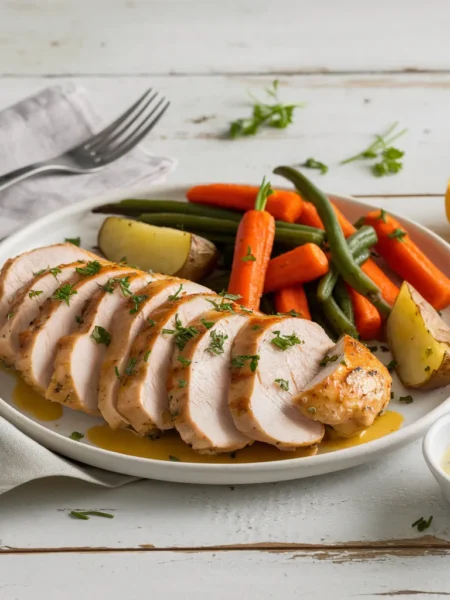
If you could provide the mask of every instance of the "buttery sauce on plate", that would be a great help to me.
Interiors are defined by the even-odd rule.
[[[198,454],[183,442],[176,431],[169,431],[161,434],[159,438],[154,440],[147,437],[141,437],[126,429],[114,431],[106,424],[92,427],[85,432],[87,440],[99,448],[128,455],[158,460],[221,464],[252,463],[284,460],[314,455],[315,448],[299,449],[295,451],[280,451],[275,447],[257,442],[234,453],[212,456]],[[317,450],[319,454],[360,445],[385,436],[399,429],[403,421],[402,415],[393,411],[387,411],[375,421],[373,425],[360,435],[352,438],[339,438],[328,434]],[[13,391],[13,400],[17,407],[41,421],[57,421],[63,414],[62,405],[47,400],[30,388],[14,371],[8,370],[8,373],[16,375],[16,384]],[[450,473],[450,449],[447,460]]]

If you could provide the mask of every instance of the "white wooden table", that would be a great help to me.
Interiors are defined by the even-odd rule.
[[[169,95],[173,107],[146,144],[152,151],[176,157],[180,161],[172,181],[228,180],[258,183],[276,164],[301,162],[312,156],[330,165],[330,172],[324,177],[310,172],[325,190],[353,194],[410,216],[450,239],[443,208],[443,194],[450,171],[450,54],[448,50],[449,3],[445,0],[380,0],[370,3],[359,0],[226,0],[134,0],[58,1],[0,0],[0,109],[45,86],[73,78],[90,90],[93,101],[108,120],[151,84]],[[376,463],[327,476],[280,484],[234,487],[201,487],[144,481],[113,491],[57,479],[31,483],[0,497],[0,600],[41,600],[90,598],[135,599],[145,596],[226,600],[237,593],[248,598],[377,599],[382,597],[443,598],[450,596],[450,512],[425,465],[419,442]],[[248,114],[247,90],[258,92],[276,77],[280,79],[282,99],[307,102],[307,107],[297,112],[295,125],[284,131],[270,130],[254,138],[234,141],[220,139],[230,120]],[[363,163],[338,168],[338,161],[366,147],[372,136],[397,120],[410,131],[398,144],[406,151],[404,171],[394,177],[374,178]],[[80,521],[67,517],[74,506],[113,512],[115,519]],[[435,516],[426,536],[410,527],[418,517]]]

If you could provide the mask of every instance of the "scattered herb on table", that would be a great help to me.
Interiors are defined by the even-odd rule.
[[[89,520],[90,516],[96,516],[104,518],[114,518],[114,515],[107,513],[99,511],[72,511],[69,513],[71,517],[82,520]]]
[[[74,286],[68,283],[66,283],[58,289],[52,297],[54,299],[64,302],[69,306],[70,304],[70,300],[71,296],[77,294],[77,290],[72,289]]]
[[[258,355],[239,355],[234,357],[231,361],[231,365],[238,368],[242,368],[245,366],[245,362],[250,361],[250,371],[255,372],[257,368],[260,356]]]
[[[77,273],[84,277],[94,275],[100,272],[102,265],[97,261],[90,261],[83,267],[78,267],[75,269]]]
[[[293,333],[290,335],[284,335],[279,331],[273,331],[275,337],[270,342],[281,350],[284,351],[293,346],[299,344],[304,343]]]
[[[254,103],[251,116],[247,118],[241,118],[234,121],[230,124],[229,137],[233,139],[240,137],[254,135],[264,126],[280,129],[285,129],[292,123],[295,109],[304,106],[304,104],[282,104],[278,98],[278,94],[279,80],[274,80],[271,87],[265,90],[269,100],[265,103],[253,98]]]
[[[308,158],[305,162],[300,165],[302,167],[320,170],[321,174],[326,174],[328,170],[328,166],[321,162],[313,158]]]
[[[100,326],[95,326],[92,332],[90,337],[97,343],[99,344],[103,344],[107,346],[109,346],[111,342],[111,334],[104,328]]]
[[[70,434],[69,438],[75,441],[79,441],[84,438],[84,434],[82,434],[76,431],[74,431]]]
[[[219,355],[224,353],[224,349],[223,347],[224,343],[228,338],[228,336],[222,333],[214,331],[210,331],[211,344],[205,350],[211,354]]]
[[[80,247],[81,243],[81,241],[80,237],[76,237],[78,238],[65,238],[65,242],[70,243],[76,246]]]
[[[412,528],[417,527],[418,531],[421,532],[430,527],[431,523],[433,520],[433,516],[430,516],[428,520],[426,520],[422,517],[420,518],[412,524]]]
[[[289,382],[286,380],[281,378],[277,378],[276,380],[275,378],[275,382],[279,384],[280,388],[286,391],[290,390],[289,389]]]

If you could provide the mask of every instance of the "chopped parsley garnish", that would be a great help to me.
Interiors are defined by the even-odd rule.
[[[389,350],[389,348],[387,346],[381,345],[380,348],[382,352],[388,352]]]
[[[275,337],[271,341],[271,343],[283,351],[284,351],[293,346],[299,344],[304,343],[293,333],[290,335],[283,335],[278,331],[274,331]]]
[[[425,367],[424,371],[426,371],[426,372],[430,371],[431,367],[429,365]]]
[[[77,291],[73,289],[74,286],[68,283],[66,283],[58,289],[52,297],[54,299],[64,302],[69,306],[70,304],[70,300],[71,296],[77,294]]]
[[[43,292],[42,290],[31,290],[28,295],[30,299],[40,296]]]
[[[102,265],[97,261],[90,261],[83,267],[78,267],[75,269],[77,273],[84,277],[90,276],[99,273],[102,267]]]
[[[235,312],[234,308],[231,302],[226,302],[224,297],[220,304],[219,302],[213,300],[207,299],[206,300],[213,305],[215,310],[219,312]]]
[[[120,374],[117,366],[116,365],[114,369],[116,377],[119,379],[120,379]]]
[[[280,378],[276,379],[275,378],[275,382],[279,384],[280,388],[286,391],[290,390],[289,389],[289,383],[287,380]]]
[[[431,523],[433,519],[433,516],[430,516],[428,520],[426,520],[422,517],[420,518],[412,524],[412,528],[417,527],[418,531],[421,532],[430,527]]]
[[[271,99],[271,103],[264,103],[254,99],[254,101],[251,117],[237,119],[230,124],[229,137],[233,139],[239,137],[255,135],[263,126],[271,127],[279,129],[283,129],[293,122],[293,116],[295,109],[305,105],[301,104],[283,104],[279,102],[277,94],[279,84],[279,80],[274,80],[271,87],[265,90],[267,95]]]
[[[213,328],[214,322],[215,321],[207,321],[204,317],[203,319],[202,317],[201,322],[205,327],[207,329],[211,329],[212,326]]]
[[[366,344],[367,349],[371,352],[374,352],[378,350],[378,347],[376,346],[367,346]]]
[[[395,174],[399,172],[403,167],[403,163],[399,159],[403,158],[404,152],[394,147],[389,147],[382,151],[381,156],[381,161],[373,165],[372,171],[375,176],[380,177],[391,174]]]
[[[114,518],[114,515],[108,513],[97,511],[72,511],[68,514],[74,518],[76,518],[82,520],[89,520],[90,515],[91,516],[96,516],[106,518]]]
[[[78,316],[75,316],[75,320],[78,324],[82,324],[84,323],[84,319],[80,316],[76,315]]]
[[[256,331],[257,330],[261,330],[262,328],[262,326],[257,324],[256,324],[252,326],[251,329]]]
[[[317,411],[315,407],[308,407],[308,412],[312,413],[310,414],[315,414]]]
[[[229,293],[225,290],[222,290],[218,295],[225,299],[233,301],[236,301],[242,298],[242,296],[238,294],[233,294]]]
[[[384,222],[385,223],[387,222],[386,219],[387,214],[385,210],[383,209],[381,209],[379,214],[378,219]]]
[[[155,321],[149,318],[146,319],[149,326],[152,327],[155,325]]]
[[[16,313],[12,312],[9,312],[6,316],[6,320],[10,320],[14,315]]]
[[[181,293],[183,288],[183,284],[180,284],[179,288],[177,290],[174,294],[168,296],[168,300],[170,301],[174,301],[178,299],[179,299]]]
[[[130,357],[130,358],[125,369],[125,374],[129,376],[135,375],[134,374],[134,370],[137,362],[137,358],[135,357]]]
[[[164,335],[171,335],[175,334],[175,330],[173,329],[163,328],[161,332]]]
[[[82,434],[76,431],[73,431],[69,437],[73,440],[75,441],[79,441],[84,438],[84,434]]]
[[[56,276],[62,272],[60,268],[59,267],[56,267],[49,269],[49,273],[56,278],[58,277]]]
[[[256,261],[256,257],[252,254],[252,251],[250,246],[248,246],[247,249],[247,253],[246,255],[241,257],[241,261],[244,262],[252,262]]]
[[[316,169],[320,170],[321,174],[326,174],[328,170],[328,166],[321,162],[313,158],[308,158],[304,163],[299,166],[311,169]]]
[[[177,313],[175,316],[175,329],[162,329],[162,334],[167,334],[174,335],[174,340],[177,347],[181,352],[189,340],[196,336],[199,332],[194,326],[184,327],[183,326],[179,317]]]
[[[223,354],[224,350],[223,346],[225,341],[228,339],[228,336],[221,333],[215,331],[211,331],[210,334],[211,342],[209,346],[206,350],[208,353],[218,355]]]
[[[396,239],[401,242],[405,241],[402,239],[407,235],[405,231],[399,228],[396,228],[393,232],[388,235],[388,237],[392,239]]]
[[[187,381],[182,379],[179,379],[178,382],[179,386],[177,387],[182,388],[186,387],[187,383]]]
[[[44,268],[45,269],[42,269],[38,271],[33,273],[34,278],[35,277],[38,277],[43,274],[48,270]]]
[[[177,360],[181,363],[183,367],[186,367],[190,365],[192,361],[183,357],[184,356],[179,355],[177,358]]]
[[[80,247],[81,241],[80,237],[76,237],[78,238],[65,238],[65,242],[67,242],[79,247]]]
[[[107,346],[109,346],[111,342],[111,336],[109,332],[107,330],[100,326],[95,326],[92,332],[90,337],[97,343],[100,344],[104,344]]]
[[[386,367],[390,373],[391,372],[393,371],[397,368],[398,364],[397,361],[393,360],[391,360]]]
[[[250,369],[253,373],[257,369],[260,356],[258,355],[239,355],[231,359],[231,365],[238,368],[243,368],[246,361],[250,361]]]
[[[399,397],[399,402],[406,403],[404,404],[409,404],[413,402],[413,397],[410,395],[406,395],[408,396],[403,396]]]
[[[146,351],[143,358],[144,362],[148,362],[148,359],[151,353],[151,350],[147,350],[149,351]]]
[[[145,301],[148,297],[147,295],[135,295],[133,294],[130,299],[130,301],[133,305],[133,308],[128,312],[131,314],[135,314],[138,312],[140,304]]]
[[[334,355],[330,356],[326,355],[320,362],[319,365],[324,367],[325,366],[329,363],[331,362],[335,362],[337,361],[339,357],[338,355]]]
[[[298,312],[293,309],[290,310],[290,311],[283,313],[279,313],[281,312],[276,313],[277,316],[286,316],[297,317],[301,317],[302,315]]]
[[[119,285],[123,295],[125,297],[132,295],[132,291],[130,289],[129,276],[121,278],[110,278],[102,288],[105,292],[113,293],[116,285]]]
[[[177,457],[172,455],[169,455],[169,460],[173,462],[182,462],[179,460],[181,459]]]

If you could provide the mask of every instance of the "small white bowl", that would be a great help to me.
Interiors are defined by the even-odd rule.
[[[450,412],[441,417],[434,423],[425,436],[423,443],[423,454],[427,464],[446,498],[450,503],[450,475],[445,472],[442,466],[445,453],[450,446]]]

